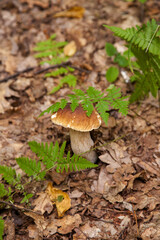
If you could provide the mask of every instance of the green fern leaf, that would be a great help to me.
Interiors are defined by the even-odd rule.
[[[115,35],[138,47],[142,49],[143,50],[148,50],[150,54],[151,53],[155,55],[160,55],[160,39],[157,35],[158,29],[159,27],[154,19],[153,18],[151,22],[147,22],[147,24],[143,24],[143,25],[141,28],[137,27],[138,28],[131,27],[133,28],[128,28],[124,30],[120,28],[112,26],[104,25],[106,27],[112,31],[113,31]],[[154,39],[153,37],[154,35]]]
[[[69,75],[64,76],[60,81],[59,85],[53,88],[49,94],[52,94],[58,91],[64,84],[68,84],[70,88],[71,87],[75,87],[77,80],[77,78],[73,75],[69,74]]]
[[[107,103],[105,102],[107,101],[102,101],[104,100],[100,101],[96,104],[96,108],[98,112],[101,116],[106,125],[108,124],[109,114],[107,111],[109,111],[109,107]]]
[[[99,165],[97,165],[93,163],[92,163],[84,158],[75,154],[71,157],[70,156],[70,152],[68,152],[66,160],[62,162],[58,162],[57,165],[56,170],[57,172],[61,172],[61,173],[65,170],[67,173],[70,168],[70,171],[84,170],[84,169],[97,167]]]
[[[85,112],[86,110],[86,115],[89,117],[92,113],[94,109],[92,102],[88,99],[85,99],[81,101],[81,104],[84,110]]]
[[[4,221],[0,215],[0,240],[3,240],[4,228]]]
[[[20,175],[17,175],[15,169],[14,169],[10,167],[4,166],[0,166],[0,174],[2,174],[3,179],[8,183],[14,186],[15,185],[19,183],[20,181]]]
[[[53,76],[54,77],[64,74],[68,73],[68,70],[66,68],[62,67],[60,67],[60,68],[56,70],[49,73],[45,74],[45,77],[49,77]]]
[[[50,143],[50,145],[46,143],[38,143],[34,141],[28,143],[31,149],[40,159],[45,164],[47,169],[53,168],[58,160],[59,154],[59,145],[57,141],[55,144],[55,146],[53,146],[53,143]]]
[[[58,111],[60,108],[63,109],[64,109],[64,108],[67,104],[67,100],[65,99],[61,99],[61,102],[57,102],[42,112],[39,116],[40,117],[44,115],[46,113],[51,113],[51,114]]]
[[[17,163],[20,167],[29,177],[32,176],[35,178],[40,172],[41,170],[41,164],[40,162],[36,162],[36,160],[30,159],[26,157],[19,157],[21,158],[16,158],[16,161]]]
[[[0,198],[3,198],[4,196],[8,196],[8,192],[5,188],[4,184],[0,183]]]

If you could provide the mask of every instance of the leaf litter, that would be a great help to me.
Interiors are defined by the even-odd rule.
[[[98,148],[99,160],[99,167],[95,169],[72,173],[60,177],[54,173],[48,173],[48,178],[52,180],[58,189],[53,197],[51,191],[52,200],[38,182],[35,187],[37,198],[30,202],[34,212],[25,212],[26,217],[34,220],[34,223],[29,221],[25,226],[13,224],[14,213],[9,210],[12,224],[12,231],[8,227],[7,238],[15,227],[16,239],[21,239],[23,230],[24,239],[32,238],[33,239],[46,238],[50,239],[62,237],[67,240],[69,235],[74,239],[121,239],[136,239],[140,236],[143,240],[160,239],[160,218],[159,214],[160,198],[160,134],[160,116],[158,109],[157,101],[149,96],[139,108],[135,103],[131,107],[127,117],[123,118],[116,113],[112,114],[108,127],[103,124],[99,131],[95,130],[93,134]],[[75,8],[77,2],[70,0],[60,2],[52,1],[50,8],[49,1],[25,0],[11,2],[2,0],[2,12],[0,37],[1,45],[0,58],[1,64],[0,68],[1,79],[29,67],[37,67],[38,64],[33,55],[32,49],[37,41],[48,38],[55,30],[59,41],[75,42],[70,51],[75,53],[71,62],[78,67],[89,66],[90,74],[81,74],[78,85],[83,91],[84,85],[93,86],[101,90],[105,89],[108,85],[104,77],[106,66],[110,66],[110,61],[105,54],[104,50],[106,41],[115,43],[115,38],[102,29],[102,24],[129,26],[134,22],[139,23],[137,10],[139,5],[122,1],[97,1],[81,1],[79,8]],[[26,154],[31,158],[33,154],[28,151],[27,141],[33,140],[53,142],[58,139],[59,144],[65,140],[70,141],[67,131],[61,127],[56,127],[51,124],[49,116],[44,116],[43,121],[35,119],[43,110],[70,91],[66,88],[62,89],[54,96],[45,96],[53,84],[52,80],[44,80],[43,74],[36,76],[32,73],[27,73],[5,83],[0,83],[0,151],[2,163],[13,167],[18,171],[14,158]],[[60,208],[60,218],[58,218],[54,202],[58,193],[60,203],[63,203],[62,196],[72,203],[66,212]],[[157,8],[147,0],[146,7],[147,13],[157,19],[157,12],[152,10]],[[116,84],[126,90],[121,76]],[[9,226],[9,220],[3,215],[7,226]],[[100,149],[100,142],[107,144]],[[16,195],[15,202],[19,204],[19,199]],[[115,143],[111,140],[121,137]],[[63,195],[61,188],[69,195]],[[125,16],[122,16],[121,12],[125,10]],[[56,13],[61,15],[55,17]],[[17,216],[21,220],[22,216]]]

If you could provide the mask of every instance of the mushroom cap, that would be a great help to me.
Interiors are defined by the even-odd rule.
[[[100,115],[96,112],[96,110],[93,111],[90,117],[87,116],[81,105],[80,105],[76,108],[74,112],[73,113],[70,107],[70,104],[68,103],[63,110],[61,109],[60,109],[55,113],[51,116],[51,118],[52,122],[58,125],[60,125],[66,128],[70,128],[77,131],[86,132],[99,128],[101,124],[101,119]]]

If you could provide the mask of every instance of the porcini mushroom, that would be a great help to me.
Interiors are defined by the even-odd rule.
[[[50,117],[53,123],[57,124],[70,129],[70,135],[71,145],[72,149],[75,154],[83,156],[83,157],[92,162],[95,163],[97,159],[97,155],[95,151],[91,150],[90,152],[91,147],[93,147],[94,143],[92,139],[91,140],[90,131],[91,131],[100,127],[101,123],[101,119],[100,115],[96,112],[96,110],[93,111],[90,117],[87,116],[81,105],[80,105],[76,108],[74,112],[73,113],[70,107],[70,103],[69,105],[68,103],[64,109],[60,109]]]

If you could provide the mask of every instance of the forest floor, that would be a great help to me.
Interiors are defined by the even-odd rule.
[[[92,134],[99,158],[97,168],[65,174],[57,174],[53,171],[49,172],[45,181],[33,183],[27,191],[35,194],[30,200],[30,205],[20,204],[22,197],[18,193],[14,195],[14,204],[22,207],[22,209],[12,206],[1,204],[0,214],[5,221],[4,239],[8,240],[45,239],[72,239],[76,240],[83,239],[140,240],[160,240],[160,115],[158,101],[150,96],[140,103],[130,104],[128,116],[123,117],[114,110],[111,115],[107,127],[103,122],[99,129],[93,131]],[[66,139],[68,151],[70,148],[69,130],[53,124],[50,119],[50,115],[45,115],[41,118],[37,118],[40,113],[58,100],[72,92],[67,85],[51,96],[47,94],[57,84],[58,80],[44,77],[44,73],[36,74],[39,69],[39,60],[35,59],[33,49],[38,41],[45,40],[55,33],[58,41],[75,41],[77,48],[75,55],[70,59],[72,65],[78,67],[75,74],[78,78],[77,88],[84,90],[91,86],[103,91],[109,86],[105,76],[106,70],[113,65],[111,58],[106,56],[105,47],[106,42],[114,44],[119,51],[124,51],[124,42],[113,36],[112,32],[106,29],[103,24],[125,28],[139,25],[153,18],[159,21],[160,2],[148,0],[144,6],[137,1],[133,2],[110,0],[55,0],[0,0],[0,7],[0,130],[0,164],[13,167],[17,173],[23,173],[14,159],[21,156],[34,157],[27,143],[31,141],[55,143],[56,139],[61,145]],[[71,207],[61,219],[57,217],[56,208],[50,206],[42,197],[49,180],[54,186],[68,193],[71,200]],[[60,17],[54,18],[55,13],[71,8],[77,4],[86,10],[81,18]],[[126,84],[121,74],[115,85],[121,88],[124,96],[131,92],[130,85]],[[35,205],[43,215],[37,215],[32,212],[26,212],[23,207],[33,209]],[[8,80],[7,77],[31,67],[32,71],[22,73]],[[120,69],[126,72],[130,77],[130,70]]]

